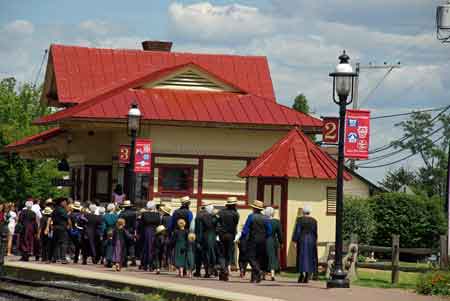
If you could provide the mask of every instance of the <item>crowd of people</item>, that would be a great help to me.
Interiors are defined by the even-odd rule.
[[[48,263],[101,264],[116,271],[129,266],[138,266],[140,270],[160,273],[162,269],[176,269],[178,277],[216,277],[224,281],[229,280],[231,265],[238,265],[241,277],[245,277],[247,266],[251,265],[251,282],[259,282],[264,279],[275,280],[275,275],[280,269],[279,252],[284,242],[280,221],[274,217],[275,210],[271,207],[264,207],[262,202],[255,200],[251,205],[253,211],[247,218],[241,231],[237,231],[240,218],[237,208],[237,199],[233,197],[228,198],[225,207],[219,210],[212,205],[203,206],[195,216],[190,209],[190,197],[182,197],[180,208],[173,211],[166,205],[158,205],[152,201],[147,202],[146,207],[138,211],[128,199],[111,203],[104,207],[91,203],[84,206],[79,202],[61,198],[42,202],[30,199],[17,212],[14,204],[2,205],[0,219],[9,231],[7,254],[12,255],[13,239],[21,261],[28,261],[34,257],[36,261]],[[317,270],[317,224],[314,218],[309,216],[310,208],[304,207],[304,215],[297,220],[292,240],[297,247],[297,261],[300,274],[298,282],[307,282],[311,274]],[[237,264],[235,260],[235,247],[239,248]]]

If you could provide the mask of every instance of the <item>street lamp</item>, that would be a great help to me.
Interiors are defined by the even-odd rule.
[[[135,148],[137,133],[139,132],[141,119],[141,113],[138,107],[137,103],[133,103],[128,113],[127,127],[128,133],[131,137],[131,150],[129,167],[128,172],[128,194],[130,202],[134,205],[136,196],[135,194],[136,178],[134,170],[135,152]]]
[[[327,288],[349,288],[350,285],[342,266],[342,249],[343,245],[342,238],[343,199],[343,184],[344,162],[344,148],[345,122],[346,106],[352,102],[353,98],[353,87],[355,79],[358,75],[354,72],[352,67],[349,63],[350,58],[344,50],[342,55],[338,56],[340,61],[335,70],[330,76],[333,77],[333,101],[339,105],[339,124],[338,157],[337,188],[336,213],[335,246],[335,254],[334,269],[331,275],[331,279],[327,280]],[[351,94],[349,99],[350,92]]]

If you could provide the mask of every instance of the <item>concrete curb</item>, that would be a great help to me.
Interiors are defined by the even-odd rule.
[[[156,289],[163,291],[167,291],[211,298],[233,301],[247,301],[251,300],[260,301],[281,301],[284,299],[277,299],[233,292],[216,289],[166,282],[149,279],[136,278],[125,275],[120,275],[120,273],[114,273],[108,274],[100,272],[88,271],[78,268],[74,268],[70,266],[52,265],[47,265],[37,264],[30,262],[6,262],[4,266],[46,272],[75,277],[83,279],[103,280],[128,285],[134,285]]]

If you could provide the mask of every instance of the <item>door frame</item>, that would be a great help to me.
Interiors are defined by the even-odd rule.
[[[96,193],[95,195],[96,189],[96,175],[97,171],[107,171],[108,175],[108,188],[107,186],[108,192],[106,196],[105,194],[105,198],[106,202],[110,202],[112,197],[111,193],[112,191],[112,166],[108,165],[85,165],[85,185],[87,193],[89,193],[89,198],[90,202],[95,200]],[[89,185],[90,187],[90,191],[88,191],[89,189]]]
[[[287,266],[287,230],[288,208],[288,178],[269,178],[266,177],[262,178],[258,178],[257,189],[257,199],[263,201],[264,197],[264,185],[281,185],[281,195],[280,206],[275,209],[279,209],[280,221],[281,225],[283,234],[283,245],[281,249],[280,264],[282,269],[285,269]],[[272,188],[272,200],[273,198],[273,186]]]

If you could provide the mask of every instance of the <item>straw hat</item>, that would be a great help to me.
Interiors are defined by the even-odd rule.
[[[166,230],[166,229],[164,225],[159,225],[156,229],[156,234],[158,234]]]
[[[190,198],[189,196],[185,196],[181,198],[181,203],[184,204],[190,203]]]
[[[45,205],[49,205],[53,204],[53,202],[52,198],[49,198],[45,201]]]
[[[131,201],[129,200],[125,200],[123,203],[122,205],[121,203],[121,207],[125,208],[126,207],[131,207],[132,205],[131,206]]]
[[[250,206],[251,207],[259,210],[263,210],[264,208],[264,206],[263,202],[262,202],[258,200],[254,200]]]
[[[228,197],[227,202],[226,200],[226,205],[233,205],[237,204],[238,200],[237,197]]]
[[[74,210],[81,210],[82,207],[80,202],[78,201],[76,201],[71,205]]]
[[[53,210],[49,207],[45,207],[45,208],[42,213],[44,215],[48,215],[52,214]]]
[[[160,210],[165,213],[170,215],[171,214],[171,210],[173,210],[167,205],[163,205],[165,206],[160,207]]]
[[[189,233],[188,236],[188,240],[191,241],[191,242],[196,240],[196,235],[193,233]]]

